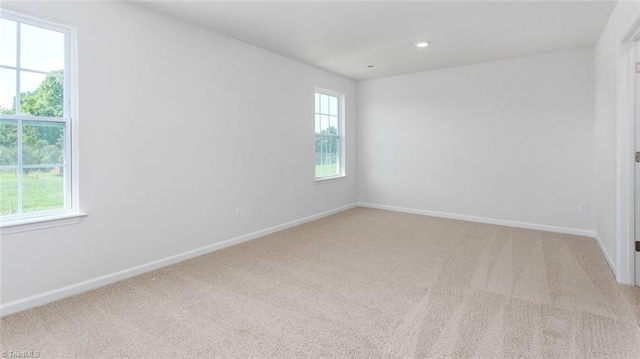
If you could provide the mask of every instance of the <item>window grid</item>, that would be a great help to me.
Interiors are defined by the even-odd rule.
[[[0,213],[0,219],[5,220],[13,218],[24,218],[44,216],[52,213],[67,212],[73,208],[72,187],[72,174],[70,170],[72,133],[71,129],[72,121],[71,117],[70,84],[70,58],[71,54],[70,45],[71,30],[45,21],[15,14],[8,12],[3,12],[0,18],[11,21],[16,23],[16,62],[14,66],[0,64],[0,68],[15,71],[15,78],[16,84],[15,89],[14,114],[0,114],[0,120],[14,120],[16,125],[16,164],[0,165],[0,170],[15,170],[17,179],[17,208],[15,213],[5,214]],[[47,30],[62,33],[64,41],[63,64],[62,74],[50,71],[41,71],[33,69],[22,68],[22,24],[25,24]],[[30,73],[43,75],[47,77],[51,76],[62,80],[62,117],[52,117],[27,114],[22,114],[21,108],[22,102],[22,73]],[[63,203],[62,208],[39,210],[31,211],[25,214],[24,203],[24,188],[25,170],[56,168],[63,174]],[[25,125],[36,127],[35,123],[57,123],[64,124],[62,144],[62,163],[24,164],[24,144],[23,138]]]

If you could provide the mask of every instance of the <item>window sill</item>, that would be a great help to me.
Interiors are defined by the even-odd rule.
[[[75,224],[79,223],[82,217],[86,217],[87,213],[77,212],[72,213],[61,214],[44,217],[31,218],[11,221],[4,222],[0,222],[0,235],[6,235],[16,233],[39,230],[44,229],[69,225]]]
[[[349,177],[346,175],[340,175],[336,176],[317,178],[313,181],[318,184],[319,183],[341,179]]]

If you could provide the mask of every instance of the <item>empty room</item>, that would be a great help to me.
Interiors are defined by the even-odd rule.
[[[1,1],[0,10],[0,354],[8,358],[640,358],[640,16],[640,0],[617,1]]]

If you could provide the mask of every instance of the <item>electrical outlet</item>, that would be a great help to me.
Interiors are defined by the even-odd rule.
[[[237,207],[235,210],[235,218],[237,219],[241,219],[243,216],[243,211],[241,207]]]
[[[589,213],[589,205],[586,203],[580,203],[578,206],[578,212],[584,214]]]

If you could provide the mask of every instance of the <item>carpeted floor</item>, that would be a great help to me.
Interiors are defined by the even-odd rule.
[[[45,358],[463,358],[640,358],[640,288],[616,284],[594,240],[589,238],[361,208],[357,208],[51,304],[1,319],[2,351],[36,350]]]

